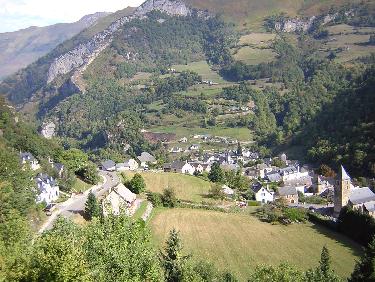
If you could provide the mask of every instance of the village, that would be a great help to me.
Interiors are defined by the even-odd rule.
[[[319,174],[310,165],[302,164],[297,160],[289,160],[285,153],[273,157],[261,158],[259,153],[243,147],[237,142],[237,149],[216,151],[201,149],[199,142],[190,145],[186,145],[186,149],[172,147],[169,151],[173,161],[161,164],[150,152],[143,152],[135,158],[130,158],[118,163],[111,160],[103,160],[97,167],[106,183],[109,177],[113,183],[100,192],[104,214],[119,214],[123,211],[131,216],[135,213],[144,199],[137,199],[137,195],[125,186],[120,179],[122,173],[126,172],[147,174],[154,173],[172,173],[207,179],[214,165],[224,172],[230,172],[234,175],[240,175],[246,182],[247,188],[221,183],[221,192],[228,204],[242,208],[248,205],[261,205],[281,201],[292,207],[301,207],[313,212],[319,213],[335,221],[343,207],[348,205],[375,217],[375,194],[367,187],[354,186],[350,177],[343,167],[339,168],[337,175],[328,177]],[[70,200],[77,197],[77,193],[67,194],[59,190],[59,180],[64,170],[64,165],[49,159],[49,164],[55,171],[57,179],[43,172],[39,172],[35,177],[37,197],[37,203],[45,203],[47,215],[51,215],[62,195]],[[38,160],[30,153],[23,151],[20,155],[20,161],[23,166],[27,165],[34,171],[38,171],[40,167]],[[191,141],[202,140],[206,142],[210,140],[219,140],[228,142],[228,138],[203,135],[191,135]],[[188,138],[184,137],[179,140],[179,144],[188,144]],[[150,202],[147,210],[148,216],[153,208]],[[189,151],[188,158],[180,156]],[[81,198],[81,209],[85,207]],[[94,191],[90,188],[83,197],[87,196],[88,191]]]

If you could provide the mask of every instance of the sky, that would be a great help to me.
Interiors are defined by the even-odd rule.
[[[0,33],[18,30],[32,26],[44,26],[57,23],[74,22],[78,20],[85,15],[97,12],[114,12],[118,10],[123,9],[129,6],[136,7],[140,5],[145,0],[0,0]]]

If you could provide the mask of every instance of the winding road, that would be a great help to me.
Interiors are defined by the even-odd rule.
[[[78,194],[72,197],[66,201],[58,204],[56,204],[56,208],[52,214],[39,230],[39,233],[43,233],[44,231],[52,228],[54,223],[59,216],[63,216],[69,218],[76,214],[82,214],[85,208],[85,204],[89,193],[91,191],[98,197],[103,195],[111,188],[117,185],[120,181],[120,180],[115,172],[100,171],[99,174],[104,180],[101,184],[94,186],[86,191],[82,194]]]

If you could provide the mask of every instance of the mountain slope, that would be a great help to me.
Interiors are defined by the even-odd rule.
[[[108,13],[100,12],[85,16],[78,21],[73,23],[62,23],[44,27],[31,27],[14,32],[0,33],[0,47],[1,51],[0,56],[0,79],[15,72],[24,67],[25,67],[37,59],[46,54],[58,45],[68,39],[69,39],[83,30],[97,23],[99,19],[108,15]]]

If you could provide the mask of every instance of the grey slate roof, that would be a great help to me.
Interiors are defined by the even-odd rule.
[[[367,187],[362,187],[364,188],[360,188],[352,190],[350,195],[349,198],[350,202],[354,205],[360,204],[368,202],[375,201],[375,194]]]
[[[35,159],[33,155],[31,153],[27,152],[22,152],[24,153],[20,153],[20,157],[21,159],[27,161],[25,160],[29,161],[33,161]]]
[[[176,161],[172,162],[170,166],[171,168],[172,169],[177,170],[181,170],[182,168],[186,163],[185,161]]]
[[[281,175],[277,172],[272,172],[268,174],[267,173],[267,177],[270,182],[276,182],[281,181]]]
[[[278,190],[278,195],[282,196],[293,195],[298,195],[297,191],[295,187],[287,186],[285,187],[280,187]]]
[[[102,161],[102,165],[104,169],[108,169],[114,167],[115,167],[116,163],[114,161],[110,160],[107,160],[103,162]]]
[[[254,193],[256,193],[261,189],[262,189],[263,186],[262,185],[260,182],[256,182],[258,183],[254,183],[251,188],[252,189]]]
[[[152,162],[150,163],[156,162],[156,161],[155,157],[150,154],[147,152],[142,152],[142,154],[141,155],[137,157],[140,162]]]

